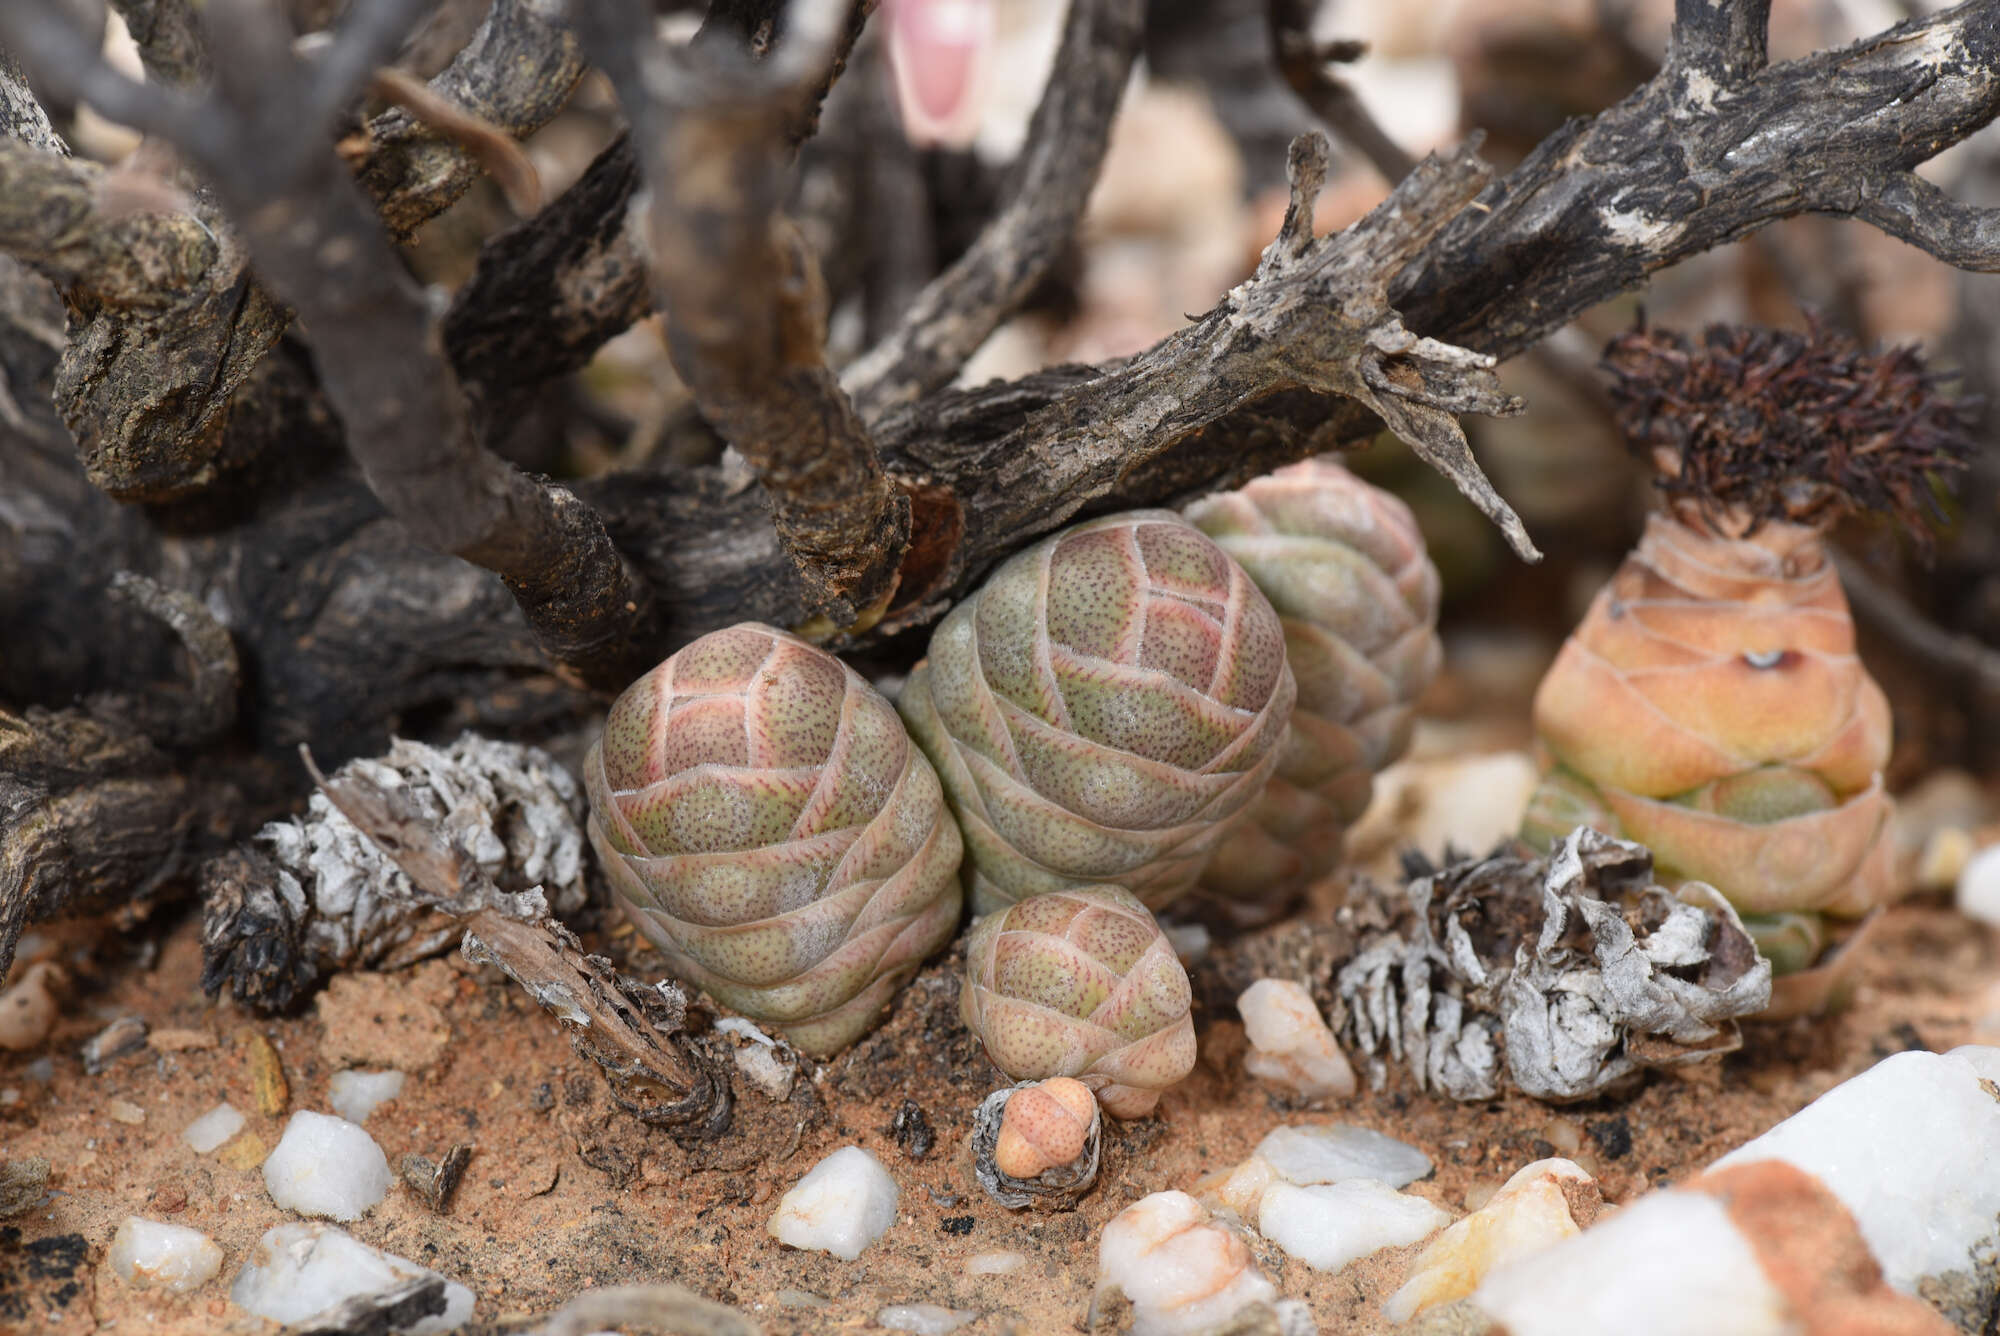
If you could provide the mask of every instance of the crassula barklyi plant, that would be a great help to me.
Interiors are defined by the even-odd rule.
[[[1584,822],[1649,846],[1663,881],[1705,880],[1729,898],[1781,974],[1811,966],[1826,943],[1827,919],[1854,919],[1893,896],[1889,802],[1881,773],[1891,748],[1889,705],[1855,653],[1855,627],[1824,537],[1833,519],[1852,510],[1887,513],[1921,535],[1943,472],[1960,466],[1971,447],[1968,422],[1908,348],[1871,355],[1835,333],[1715,327],[1700,344],[1642,328],[1613,342],[1607,357],[1628,440],[1654,462],[1665,504],[1564,647],[1536,695],[1533,720],[1548,767],[1522,833],[1543,848]]]
[[[941,622],[898,702],[912,733],[937,766],[967,842],[967,880],[978,913],[1082,883],[1120,884],[1157,909],[1191,888],[1229,819],[1257,794],[1274,768],[1295,693],[1278,616],[1242,569],[1197,529],[1172,512],[1145,510],[1094,520],[1055,534],[1013,557]]]
[[[737,1011],[775,1026],[805,1050],[822,1056],[845,1046],[874,1023],[899,985],[957,929],[963,899],[957,874],[962,845],[932,768],[910,740],[889,702],[834,656],[767,626],[744,624],[701,637],[640,678],[619,697],[584,765],[591,810],[588,832],[614,890],[639,928],[667,955],[674,972]]]
[[[1191,1072],[1196,1052],[1189,977],[1148,910],[1129,892],[1114,886],[1093,886],[1031,898],[978,920],[968,935],[961,1005],[967,1026],[979,1036],[993,1062],[1016,1081],[1072,1076],[1094,1091],[1106,1112],[1121,1118],[1141,1117],[1153,1109],[1161,1093]]]
[[[1189,507],[1185,514],[1249,574],[1280,616],[1298,695],[1275,773],[1260,796],[1232,826],[1203,875],[1201,887],[1238,920],[1262,921],[1282,913],[1309,882],[1330,872],[1338,862],[1345,830],[1367,808],[1374,774],[1408,748],[1416,698],[1435,676],[1443,655],[1436,628],[1440,584],[1414,517],[1402,500],[1356,476],[1328,457],[1305,461]]]

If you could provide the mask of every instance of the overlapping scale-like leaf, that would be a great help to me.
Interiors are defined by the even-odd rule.
[[[833,1053],[872,1025],[895,990],[957,927],[962,899],[957,873],[962,844],[934,770],[909,738],[890,704],[836,658],[772,627],[745,624],[698,639],[630,686],[611,709],[603,736],[586,760],[591,836],[615,891],[638,926],[666,954],[674,972],[736,1010],[776,1026],[809,1052]]]
[[[1195,1058],[1189,979],[1146,907],[1127,890],[1106,885],[1057,892],[1025,900],[978,920],[968,937],[966,983],[961,995],[965,1022],[980,1037],[995,1064],[1018,1081],[1070,1076],[1093,1088],[1106,1111],[1126,1119],[1150,1113],[1161,1092],[1187,1075]]]
[[[1275,765],[1294,694],[1281,627],[1268,602],[1238,566],[1198,531],[1170,512],[1136,512],[1081,524],[1016,555],[944,619],[898,701],[912,733],[935,764],[968,842],[968,880],[979,912],[1079,884],[1119,884],[1157,908],[1190,889],[1228,820],[1253,798]]]
[[[1552,768],[1523,831],[1535,843],[1559,839],[1577,815],[1652,847],[1663,876],[1710,882],[1747,914],[1816,910],[1846,915],[1863,914],[1888,895],[1888,800],[1880,784],[1891,741],[1888,702],[1855,653],[1854,624],[1817,529],[1771,522],[1749,537],[1724,536],[1695,518],[1656,513],[1638,546],[1597,597],[1541,685],[1535,701],[1536,732]]]
[[[1280,761],[1262,796],[1233,827],[1203,876],[1202,887],[1237,919],[1254,921],[1282,911],[1311,880],[1329,872],[1339,859],[1345,827],[1367,806],[1374,774],[1408,747],[1415,699],[1438,671],[1442,651],[1435,630],[1440,583],[1412,514],[1399,499],[1361,480],[1332,460],[1310,460],[1189,507],[1188,517],[1244,568],[1279,613],[1298,696]]]

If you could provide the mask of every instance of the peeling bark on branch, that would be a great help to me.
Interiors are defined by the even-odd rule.
[[[106,250],[129,244],[156,251],[176,243],[182,231],[201,229],[213,252],[198,272],[162,274],[151,288],[122,303],[84,303],[56,394],[94,481],[120,499],[155,502],[192,495],[243,463],[243,431],[231,437],[231,402],[291,324],[291,314],[249,277],[249,258],[223,211],[198,203],[190,214],[125,217],[101,208],[77,213],[66,225],[75,242]],[[526,135],[547,122],[563,106],[584,69],[575,43],[558,19],[559,0],[499,0],[466,49],[428,85],[433,94],[511,134]],[[479,173],[473,156],[438,129],[395,109],[375,119],[343,146],[360,182],[392,229],[404,235],[460,197]],[[120,0],[151,74],[169,86],[193,82],[211,67],[185,0]],[[95,79],[101,100],[130,101],[108,72],[71,60],[70,76]],[[188,105],[165,99],[149,84],[140,100],[159,114],[184,118]],[[280,122],[267,129],[282,147],[304,143],[299,125]],[[28,30],[45,31],[58,15],[9,15]],[[4,73],[0,73],[0,106],[6,102]],[[0,251],[20,254],[0,238]],[[394,42],[373,52],[385,57]]]
[[[776,531],[804,577],[811,608],[834,630],[872,622],[889,600],[910,532],[911,500],[884,473],[871,438],[824,359],[825,297],[816,259],[779,211],[792,157],[792,134],[802,112],[823,90],[833,33],[828,3],[808,10],[827,31],[795,34],[778,53],[758,64],[731,48],[712,50],[706,65],[662,48],[643,14],[610,0],[581,4],[577,22],[587,45],[612,79],[630,120],[640,169],[651,193],[648,233],[656,298],[665,317],[672,360],[707,421],[750,463],[769,496]]]
[[[410,880],[422,905],[464,920],[463,955],[471,962],[498,966],[563,1025],[577,1051],[603,1068],[621,1105],[646,1122],[705,1137],[721,1135],[729,1126],[734,1095],[726,1074],[691,1045],[687,1036],[686,997],[674,983],[645,984],[617,973],[606,958],[585,954],[576,938],[552,918],[521,918],[521,900],[528,898],[503,891],[484,874],[470,854],[399,795],[357,774],[328,780],[306,756],[307,768],[332,805],[389,856]]]
[[[94,97],[142,127],[168,137],[198,162],[246,242],[263,279],[290,301],[311,328],[319,382],[343,422],[351,451],[378,497],[421,542],[494,571],[506,581],[550,655],[601,688],[617,687],[643,670],[652,599],[605,536],[601,520],[570,492],[529,479],[474,441],[424,297],[408,277],[368,203],[323,139],[324,129],[398,40],[419,7],[413,0],[382,0],[354,9],[331,48],[309,69],[295,63],[279,20],[249,0],[211,0],[209,36],[219,85],[214,95],[196,101],[125,81],[100,63],[74,32],[10,15],[0,25],[25,51],[32,42],[48,76]]]

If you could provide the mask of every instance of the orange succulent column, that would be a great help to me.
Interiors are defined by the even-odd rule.
[[[1655,461],[1667,502],[1561,650],[1535,698],[1534,723],[1547,771],[1524,820],[1523,838],[1545,851],[1576,825],[1588,824],[1649,846],[1664,881],[1705,881],[1729,897],[1781,977],[1773,1010],[1818,1010],[1839,982],[1828,952],[1840,922],[1860,919],[1895,896],[1891,809],[1881,775],[1892,745],[1890,705],[1856,654],[1855,629],[1825,535],[1839,515],[1866,507],[1919,519],[1941,471],[1958,466],[1970,445],[1963,413],[1940,394],[1910,350],[1868,355],[1840,335],[1717,327],[1696,347],[1674,335],[1642,329],[1613,342],[1608,358],[1629,439]]]

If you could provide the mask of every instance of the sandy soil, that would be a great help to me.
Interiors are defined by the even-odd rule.
[[[447,958],[397,976],[353,976],[301,1017],[270,1021],[200,995],[197,920],[173,924],[154,953],[138,934],[95,939],[81,927],[51,941],[90,942],[71,1006],[48,1047],[53,1079],[35,1080],[28,1055],[0,1055],[1,1140],[8,1156],[45,1156],[54,1163],[53,1202],[0,1228],[0,1332],[260,1332],[268,1326],[228,1304],[227,1282],[260,1233],[288,1217],[267,1198],[257,1166],[283,1121],[257,1111],[250,1036],[267,1035],[282,1061],[289,1109],[327,1109],[327,1079],[345,1065],[409,1067],[404,1093],[367,1123],[391,1160],[472,1144],[472,1165],[446,1215],[401,1186],[352,1233],[467,1283],[480,1298],[474,1331],[506,1330],[592,1285],[672,1280],[748,1311],[771,1333],[869,1330],[883,1305],[925,1301],[984,1314],[962,1330],[975,1335],[1078,1330],[1091,1297],[1097,1233],[1108,1216],[1150,1190],[1189,1186],[1201,1173],[1234,1162],[1277,1123],[1315,1117],[1364,1123],[1422,1147],[1438,1168],[1412,1189],[1456,1211],[1524,1163],[1576,1144],[1614,1203],[1681,1177],[1885,1055],[1909,1047],[1944,1049],[1975,1038],[1982,996],[2000,975],[1994,940],[1946,908],[1920,902],[1890,914],[1849,1011],[1832,1020],[1751,1027],[1743,1051],[1686,1078],[1656,1077],[1634,1098],[1556,1109],[1518,1097],[1461,1107],[1391,1086],[1328,1109],[1294,1105],[1240,1074],[1241,1026],[1204,1014],[1202,1064],[1153,1119],[1112,1129],[1098,1186],[1074,1214],[1009,1214],[976,1188],[965,1146],[974,1106],[1000,1079],[957,1021],[955,960],[936,962],[906,993],[883,1029],[797,1086],[783,1106],[747,1088],[735,1134],[689,1151],[616,1110],[597,1075],[513,986]],[[887,1237],[854,1264],[782,1248],[764,1230],[778,1194],[823,1155],[848,1142],[874,1150],[902,1184],[901,1214]],[[134,1290],[103,1265],[117,1223],[134,1212],[208,1231],[227,1252],[224,1275],[188,1299]],[[1309,1299],[1325,1333],[1384,1330],[1376,1305],[1401,1280],[1411,1249],[1390,1250],[1335,1276],[1318,1275],[1267,1247],[1259,1259],[1287,1295]],[[78,1050],[111,1019],[139,1015],[158,1041],[91,1077]],[[245,1131],[218,1152],[199,1156],[180,1140],[181,1128],[222,1099],[251,1115]],[[1010,1276],[968,1277],[966,1259],[995,1250],[1020,1251],[1029,1262]],[[905,1104],[919,1109],[935,1143],[904,1133],[891,1126]]]

